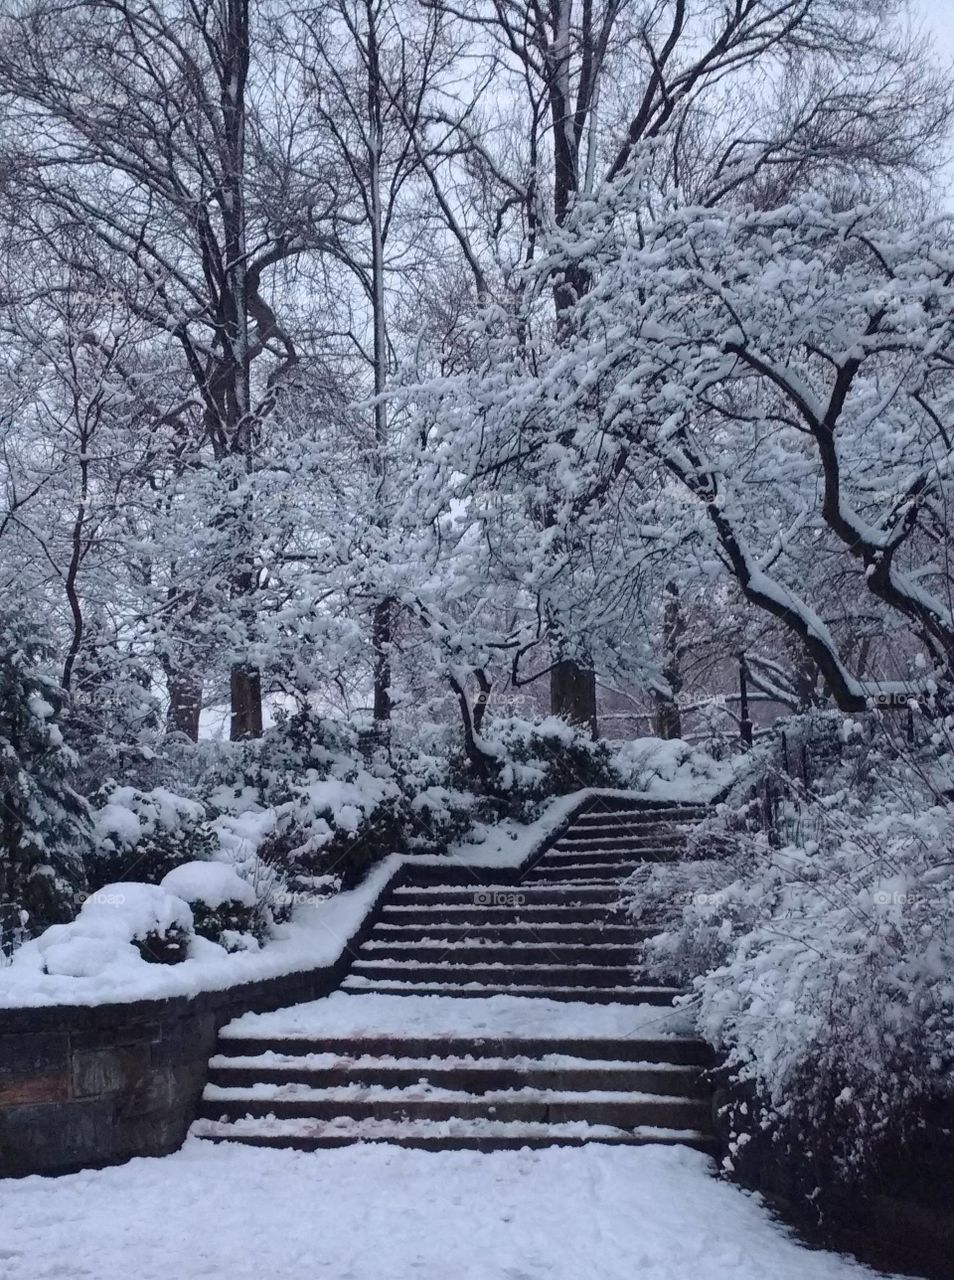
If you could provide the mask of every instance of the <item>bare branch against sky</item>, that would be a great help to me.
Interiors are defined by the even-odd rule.
[[[954,0],[915,0],[914,10],[916,15],[919,9],[927,32],[930,36],[936,53],[941,59],[950,65],[954,77]],[[954,204],[954,165],[948,164],[947,201],[948,205]]]

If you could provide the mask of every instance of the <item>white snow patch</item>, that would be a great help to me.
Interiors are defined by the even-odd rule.
[[[201,903],[215,911],[226,902],[236,902],[252,908],[256,901],[254,889],[248,881],[241,878],[231,867],[224,863],[207,861],[193,861],[175,868],[166,875],[160,883],[163,888],[189,903]]]
[[[593,1276],[608,1280],[814,1280],[859,1280],[874,1273],[837,1255],[807,1249],[768,1216],[758,1199],[712,1177],[708,1158],[685,1148],[596,1146],[492,1153],[420,1151],[368,1144],[316,1152],[269,1150],[191,1140],[175,1155],[52,1179],[36,1177],[0,1182],[0,1230],[4,1280],[36,1280],[41,1277],[87,1277],[91,1280],[166,1280],[173,1274],[180,1280],[260,1280],[264,1274],[285,1280],[314,1275],[355,1280],[414,1280],[452,1276],[467,1280],[570,1280]]]
[[[77,918],[70,923],[52,926],[17,951],[9,965],[0,971],[0,994],[4,995],[7,982],[26,990],[62,986],[61,980],[92,980],[97,988],[115,971],[120,982],[131,973],[165,967],[148,965],[132,942],[152,934],[165,935],[171,928],[191,932],[193,921],[192,912],[185,901],[159,886],[129,882],[108,885],[86,899]]]
[[[745,760],[744,756],[718,761],[683,740],[645,737],[624,744],[617,753],[614,762],[621,774],[632,781],[632,785],[648,797],[697,804],[708,803],[722,790],[731,784],[738,768]]]
[[[692,1019],[686,1011],[650,1005],[618,1004],[592,1005],[576,1002],[502,994],[482,999],[455,999],[451,996],[367,994],[353,995],[338,991],[326,998],[269,1013],[243,1015],[226,1026],[221,1033],[226,1038],[286,1038],[335,1039],[385,1036],[463,1038],[592,1038],[619,1037],[641,1039],[692,1033]]]

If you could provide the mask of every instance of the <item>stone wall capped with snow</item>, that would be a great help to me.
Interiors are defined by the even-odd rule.
[[[338,985],[352,958],[348,952],[331,965],[195,996],[95,1006],[64,1006],[6,1009],[0,1015],[0,1175],[53,1174],[120,1162],[135,1156],[163,1155],[177,1149],[184,1139],[206,1079],[209,1061],[219,1027],[244,1011],[265,1011],[324,996]]]

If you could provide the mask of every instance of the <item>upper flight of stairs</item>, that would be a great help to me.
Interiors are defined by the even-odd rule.
[[[350,1041],[221,1037],[195,1130],[200,1136],[264,1145],[315,1148],[373,1139],[420,1147],[492,1149],[594,1141],[615,1143],[678,1142],[705,1148],[710,1142],[710,1110],[700,1072],[708,1057],[704,1043],[689,1037],[582,1039],[556,1035],[544,1039],[454,1039],[453,1004],[448,1000],[448,1036]],[[686,826],[704,815],[701,806],[631,806],[615,801],[581,814],[516,884],[400,885],[391,892],[341,988],[350,995],[521,996],[580,1003],[670,1007],[679,989],[646,977],[635,966],[635,944],[654,929],[635,929],[619,910],[620,884],[640,862],[678,858],[686,846]]]
[[[436,994],[471,998],[500,994],[518,994],[592,1003],[670,1004],[678,989],[643,978],[633,966],[636,941],[653,930],[635,931],[618,911],[621,883],[640,862],[677,858],[686,845],[685,824],[699,819],[704,811],[697,807],[607,809],[582,813],[517,884],[398,886],[386,902],[374,930],[361,947],[342,989],[351,993]]]

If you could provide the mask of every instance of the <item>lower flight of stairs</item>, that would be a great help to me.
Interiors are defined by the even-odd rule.
[[[705,1149],[709,1146],[710,1110],[702,1076],[706,1047],[690,1038],[629,1039],[459,1040],[443,1037],[367,1041],[222,1039],[193,1132],[213,1140],[240,1140],[253,1145],[313,1149],[379,1140],[416,1148],[494,1150],[601,1142],[614,1144],[681,1143]]]
[[[704,1148],[710,1144],[711,1116],[703,1072],[708,1053],[702,1041],[675,1034],[636,1038],[454,1039],[453,1002],[448,1000],[448,1035],[354,1041],[221,1038],[194,1132],[203,1137],[272,1146],[324,1147],[379,1140],[413,1147],[491,1149],[555,1144],[676,1142]],[[517,884],[399,886],[391,893],[341,988],[350,995],[428,995],[472,999],[502,995],[546,998],[564,1002],[671,1007],[680,989],[646,977],[635,966],[636,944],[652,927],[634,928],[619,911],[620,884],[640,862],[678,858],[686,847],[686,826],[703,816],[701,807],[628,805],[614,801],[580,814]]]

